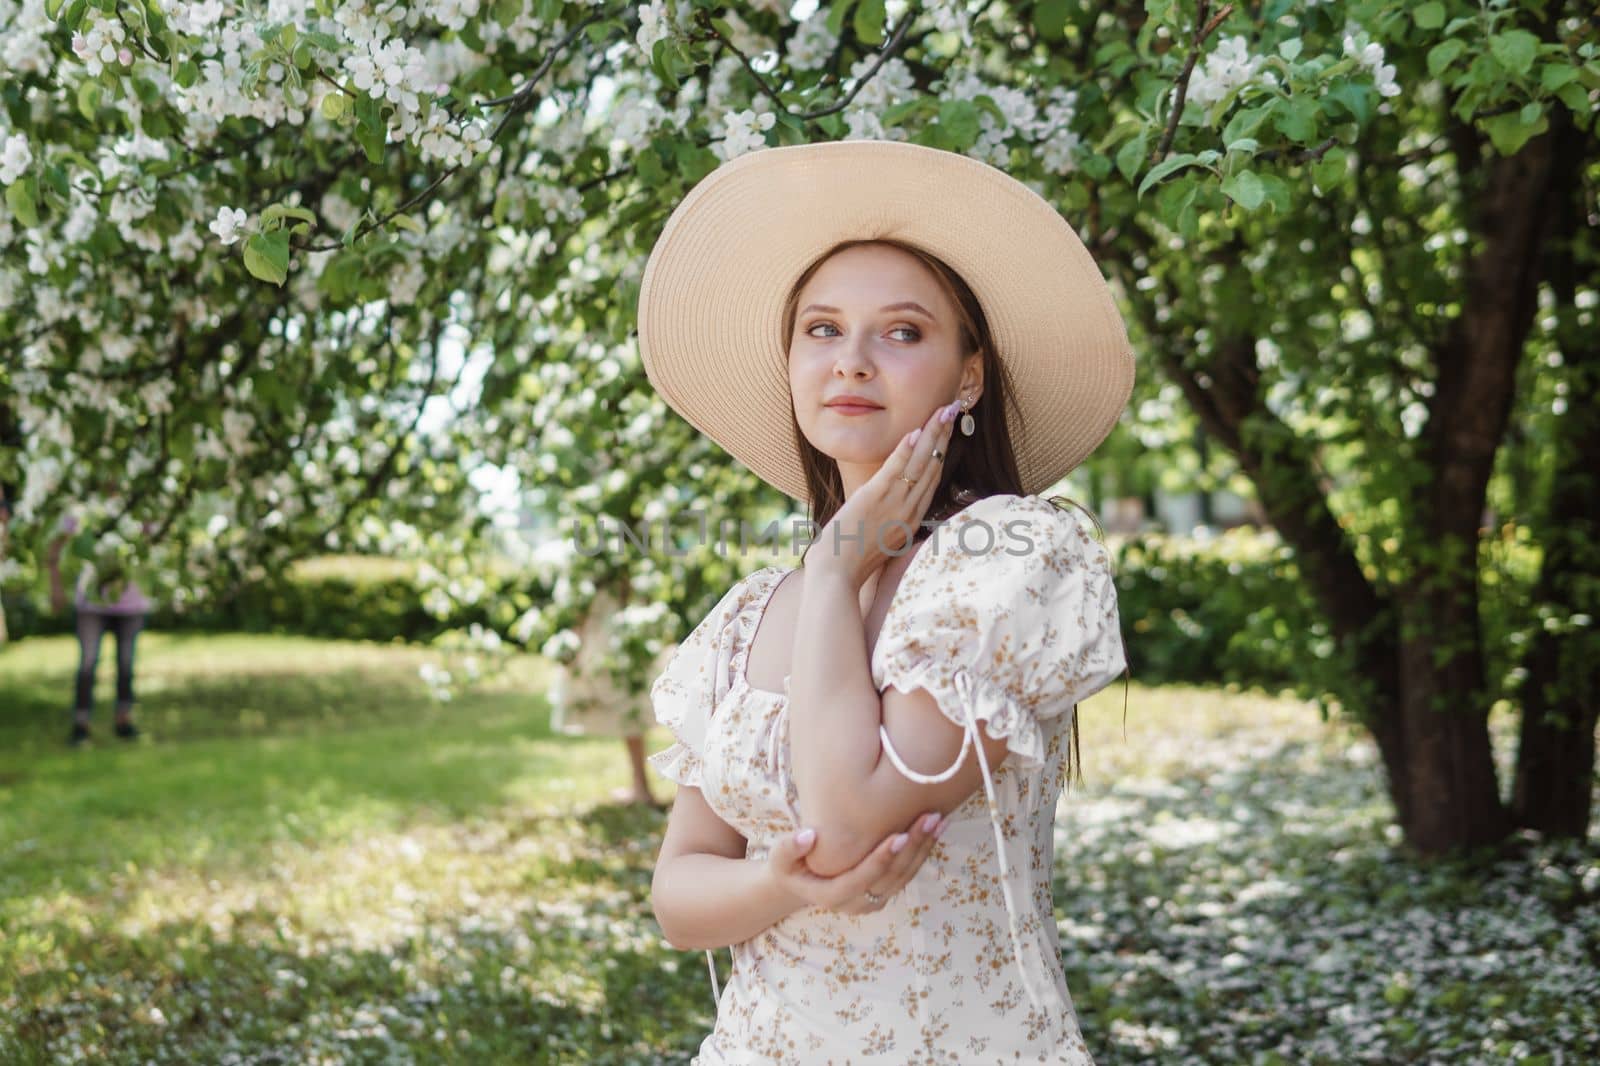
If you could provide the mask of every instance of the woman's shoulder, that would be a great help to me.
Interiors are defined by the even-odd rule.
[[[780,581],[791,569],[777,564],[761,567],[746,574],[734,581],[702,620],[701,626],[716,631],[726,630],[736,618],[761,601],[763,595]]]
[[[939,541],[925,546],[945,558],[935,568],[950,571],[970,570],[992,574],[1003,569],[1024,576],[1042,571],[1063,572],[1087,566],[1100,569],[1109,565],[1109,550],[1092,536],[1077,512],[1038,495],[999,493],[978,499],[939,525]]]

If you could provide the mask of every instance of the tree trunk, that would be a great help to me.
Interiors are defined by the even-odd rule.
[[[1514,821],[1501,800],[1487,725],[1489,704],[1478,614],[1478,542],[1489,477],[1509,423],[1516,375],[1531,326],[1553,217],[1580,186],[1570,120],[1558,117],[1547,132],[1510,157],[1484,156],[1481,135],[1468,126],[1452,131],[1477,251],[1465,265],[1460,312],[1433,352],[1438,380],[1418,450],[1427,470],[1408,505],[1406,548],[1414,569],[1403,590],[1381,590],[1366,579],[1347,536],[1330,509],[1312,443],[1301,439],[1267,408],[1259,386],[1254,337],[1221,337],[1204,365],[1186,366],[1176,342],[1157,352],[1209,434],[1234,454],[1255,483],[1262,506],[1296,556],[1307,584],[1358,667],[1342,699],[1373,734],[1382,756],[1398,823],[1415,852],[1430,857],[1499,842],[1509,834]],[[1124,231],[1123,240],[1156,258],[1155,240],[1144,232]],[[1138,307],[1152,336],[1166,333],[1150,306]],[[1137,291],[1131,265],[1112,258],[1130,292]],[[1228,270],[1239,266],[1221,255],[1215,260]]]
[[[1556,299],[1557,339],[1567,369],[1566,411],[1558,419],[1550,500],[1537,537],[1545,552],[1532,599],[1537,608],[1549,608],[1558,621],[1583,613],[1592,621],[1569,632],[1538,628],[1524,664],[1527,673],[1521,691],[1522,714],[1512,800],[1514,823],[1554,836],[1587,838],[1595,767],[1597,718],[1600,714],[1600,636],[1593,623],[1600,615],[1600,477],[1594,468],[1600,453],[1600,343],[1592,327],[1582,326],[1575,298],[1581,281],[1592,290],[1598,282],[1592,223],[1579,189],[1559,202],[1550,276]],[[1575,138],[1563,150],[1577,154]]]
[[[1466,588],[1415,590],[1403,599],[1400,652],[1401,687],[1395,707],[1404,741],[1404,776],[1388,781],[1407,841],[1419,853],[1430,855],[1493,844],[1504,839],[1512,826],[1501,801],[1487,725],[1488,703],[1482,686],[1483,662],[1478,638],[1475,580]],[[1458,634],[1452,655],[1450,633]]]

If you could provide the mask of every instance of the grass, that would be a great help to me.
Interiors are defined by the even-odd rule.
[[[9,1063],[686,1062],[714,1021],[703,957],[666,946],[648,910],[649,875],[664,818],[604,802],[627,779],[620,743],[551,736],[541,692],[544,664],[529,656],[481,690],[446,704],[432,703],[416,674],[429,652],[403,647],[266,637],[149,633],[139,636],[139,720],[149,735],[130,745],[109,737],[110,644],[103,659],[96,743],[80,751],[64,746],[76,647],[70,639],[33,639],[0,652],[0,1060]],[[1398,855],[1371,743],[1294,701],[1199,689],[1130,690],[1125,734],[1120,684],[1082,705],[1085,788],[1064,798],[1058,824],[1056,902],[1068,977],[1086,1037],[1102,1063],[1580,1062],[1600,1028],[1600,847],[1525,842],[1521,856],[1478,868],[1413,866]],[[1504,752],[1512,723],[1494,723]]]

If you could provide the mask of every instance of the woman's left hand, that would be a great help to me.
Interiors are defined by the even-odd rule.
[[[934,410],[921,428],[904,437],[875,474],[857,489],[821,531],[804,555],[803,564],[808,571],[840,576],[856,590],[891,557],[899,555],[910,542],[931,502],[942,473],[942,457],[947,453],[959,404],[951,403]],[[941,452],[941,458],[933,458],[935,447]]]

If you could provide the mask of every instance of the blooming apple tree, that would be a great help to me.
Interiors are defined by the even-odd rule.
[[[0,0],[0,352],[0,483],[10,514],[6,576],[27,584],[69,508],[88,516],[74,551],[88,558],[139,536],[142,564],[163,595],[189,603],[314,551],[379,547],[428,557],[440,597],[481,595],[472,575],[486,530],[469,480],[476,469],[507,468],[562,522],[605,515],[636,525],[712,497],[727,515],[782,514],[785,506],[672,416],[645,383],[631,330],[641,268],[663,220],[687,189],[723,160],[770,146],[841,137],[911,139],[1003,166],[1071,217],[1119,290],[1145,366],[1142,398],[1173,393],[1253,483],[1327,616],[1305,665],[1311,690],[1367,723],[1383,752],[1400,825],[1428,850],[1499,838],[1515,823],[1555,828],[1586,806],[1594,750],[1566,744],[1599,655],[1559,656],[1541,641],[1589,642],[1593,585],[1571,580],[1580,552],[1552,551],[1519,643],[1487,647],[1473,610],[1484,509],[1551,516],[1549,544],[1600,523],[1560,462],[1538,483],[1506,476],[1507,440],[1583,440],[1594,409],[1594,107],[1600,76],[1593,22],[1576,6],[1457,0],[1274,3],[824,2],[405,0]],[[501,611],[507,635],[556,650],[601,584],[626,592],[641,672],[658,642],[678,636],[744,567],[714,552],[557,552],[552,602]],[[1527,740],[1568,784],[1558,800],[1499,801],[1483,714],[1495,699],[1531,700]]]

